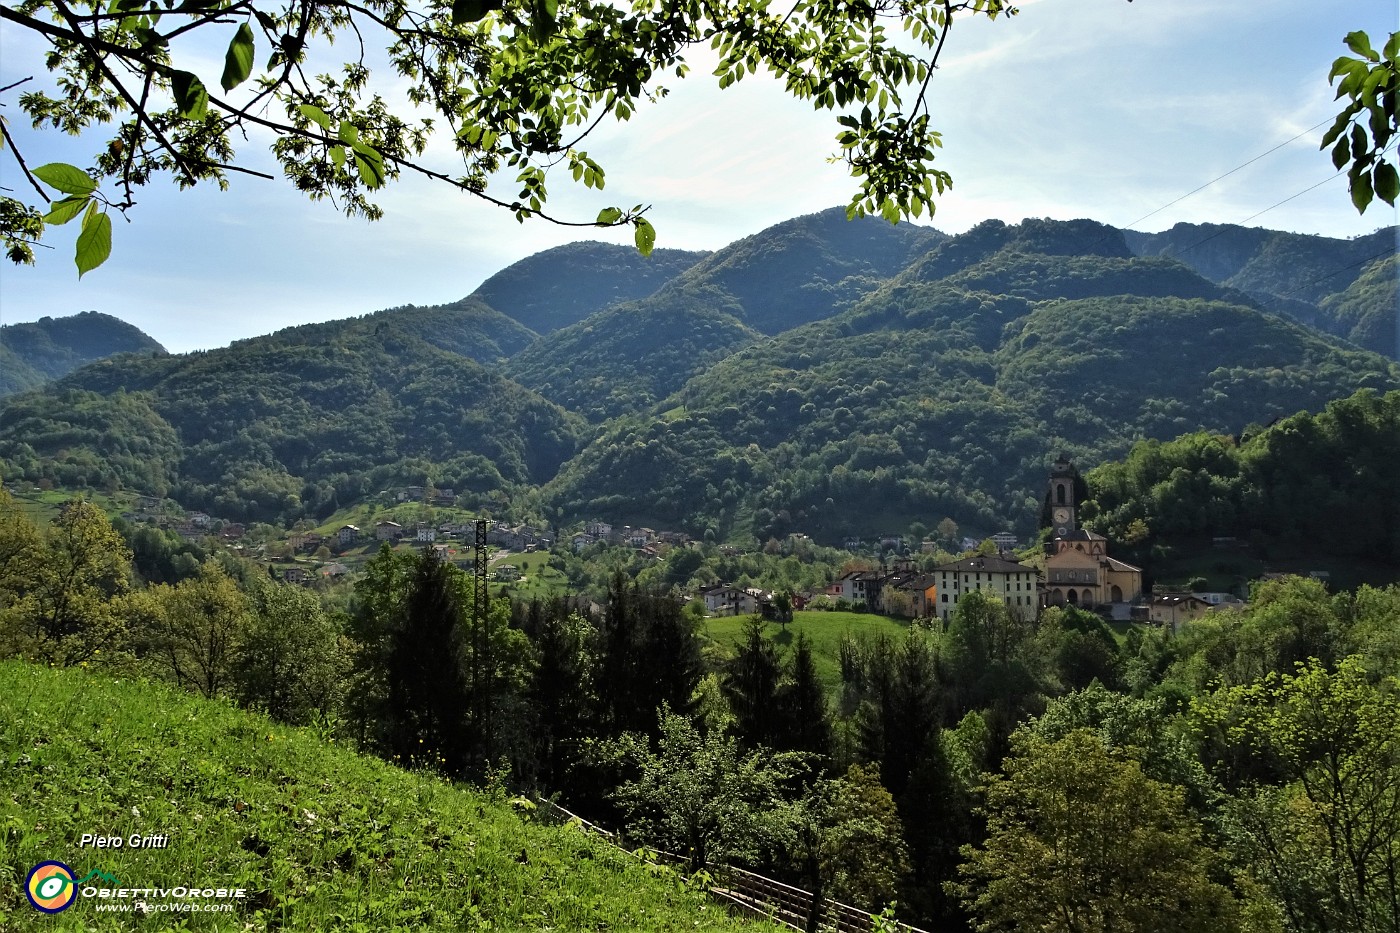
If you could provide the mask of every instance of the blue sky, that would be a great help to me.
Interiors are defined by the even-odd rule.
[[[1028,0],[1015,18],[961,23],[954,31],[929,92],[934,124],[945,136],[940,163],[955,179],[931,223],[957,233],[987,218],[1084,218],[1155,231],[1182,221],[1236,223],[1339,237],[1359,235],[1396,222],[1396,212],[1380,202],[1358,217],[1313,128],[1336,111],[1325,76],[1348,31],[1360,28],[1381,39],[1398,28],[1395,0]],[[35,267],[0,268],[0,324],[95,310],[126,319],[175,351],[214,347],[297,323],[359,315],[395,305],[444,303],[466,296],[492,273],[527,255],[574,239],[628,240],[627,234],[524,224],[478,200],[416,179],[405,179],[380,199],[387,216],[376,224],[347,219],[327,203],[312,204],[281,183],[234,176],[231,190],[178,191],[163,181],[146,189],[128,224],[117,219],[112,259],[79,281],[71,259],[73,229],[53,229]],[[562,173],[553,186],[551,207],[566,216],[591,217],[603,206],[649,203],[660,246],[710,250],[789,218],[846,202],[854,187],[839,165],[829,165],[835,117],[786,98],[775,81],[751,78],[721,93],[699,57],[691,77],[671,84],[671,95],[624,124],[603,126],[585,148],[609,171],[605,192],[572,192]],[[30,164],[90,161],[92,143],[33,132],[17,116],[11,91],[4,110]],[[0,86],[40,70],[31,41],[7,23],[0,27]],[[1300,138],[1161,212],[1151,212],[1300,134]],[[21,190],[12,159],[0,153],[0,185]],[[207,63],[208,82],[218,77],[218,63]]]

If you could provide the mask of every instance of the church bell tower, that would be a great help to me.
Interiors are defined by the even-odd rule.
[[[1048,498],[1049,498],[1052,537],[1064,537],[1076,531],[1075,472],[1073,465],[1062,453],[1051,467]]]

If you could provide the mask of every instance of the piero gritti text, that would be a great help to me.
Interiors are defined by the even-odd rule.
[[[169,844],[169,833],[141,834],[137,833],[124,837],[116,835],[108,835],[85,833],[79,837],[78,848],[117,849],[166,849]]]

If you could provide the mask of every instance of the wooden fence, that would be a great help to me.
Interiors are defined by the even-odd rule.
[[[815,903],[812,892],[737,867],[720,865],[708,867],[714,882],[709,890],[712,899],[734,911],[770,920],[799,931],[813,930],[822,933],[869,933],[874,927],[875,919],[870,913],[828,898]],[[629,851],[617,835],[548,800],[538,798],[535,802],[541,818],[552,823],[573,823],[601,837],[624,851]],[[649,859],[679,867],[688,867],[689,861],[682,856],[647,848],[645,853]],[[898,923],[894,926],[902,933],[928,933],[906,924]]]

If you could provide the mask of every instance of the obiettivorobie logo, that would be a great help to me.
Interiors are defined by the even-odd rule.
[[[67,909],[79,898],[92,900],[97,911],[147,914],[159,912],[228,912],[249,896],[244,888],[206,886],[188,883],[165,887],[123,887],[121,881],[106,871],[94,869],[78,879],[66,863],[50,860],[36,865],[26,878],[25,893],[32,906],[41,912],[55,914]]]
[[[52,914],[61,912],[71,906],[76,899],[79,887],[92,879],[96,879],[120,886],[120,881],[108,873],[98,870],[91,871],[81,879],[75,879],[73,870],[64,863],[56,861],[46,861],[35,866],[27,876],[25,889],[26,895],[32,906],[39,911]]]

